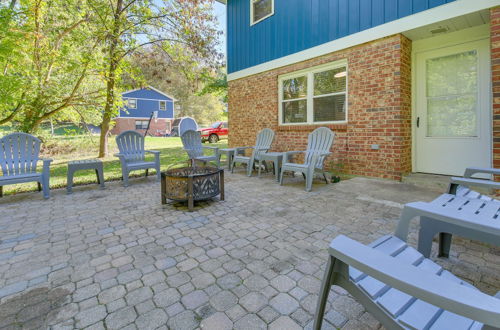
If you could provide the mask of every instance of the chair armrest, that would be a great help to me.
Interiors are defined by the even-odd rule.
[[[205,149],[218,150],[219,148],[218,147],[206,146],[202,146],[203,149]]]
[[[49,164],[54,160],[50,158],[39,158],[39,160],[43,161],[44,166],[45,164]]]
[[[468,177],[461,178],[459,177],[453,177],[449,180],[452,184],[456,184],[468,187],[472,186],[476,186],[488,188],[493,189],[500,189],[500,182],[496,182],[491,180],[485,179],[476,179]]]
[[[465,178],[471,178],[471,176],[477,173],[483,173],[487,174],[500,175],[500,169],[492,168],[484,168],[474,167],[470,167],[465,170],[464,175]]]
[[[156,155],[156,154],[160,154],[160,151],[154,150],[145,150],[145,153],[148,153]]]
[[[124,155],[120,153],[115,153],[114,156],[119,158],[124,157]]]
[[[442,278],[411,265],[403,264],[400,261],[340,234],[331,242],[329,251],[332,256],[378,280],[405,293],[443,309],[495,327],[500,327],[500,299],[485,294],[480,291]]]

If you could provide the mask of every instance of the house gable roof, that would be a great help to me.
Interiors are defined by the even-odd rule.
[[[175,98],[153,87],[149,85],[148,86],[131,90],[126,91],[122,93],[123,98],[128,96],[125,94],[129,94],[138,91],[142,90],[146,90],[148,89],[156,92],[172,100],[173,101],[177,101]]]

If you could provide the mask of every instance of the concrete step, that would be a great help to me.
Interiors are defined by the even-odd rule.
[[[415,186],[432,190],[438,192],[443,193],[447,192],[447,191],[451,176],[421,173],[410,173],[402,178],[402,182],[415,185]]]

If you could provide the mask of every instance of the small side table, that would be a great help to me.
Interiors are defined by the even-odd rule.
[[[73,179],[74,172],[80,170],[95,169],[98,184],[100,184],[101,190],[105,188],[104,182],[103,169],[103,164],[101,160],[97,159],[88,159],[84,160],[80,160],[72,161],[68,162],[67,181],[67,193],[70,194],[72,193]]]
[[[259,165],[258,176],[260,177],[262,161],[267,161],[265,160],[273,161],[273,166],[276,178],[276,181],[279,182],[280,173],[282,164],[283,157],[283,153],[281,152],[266,152],[268,153],[264,153],[259,156]]]
[[[236,148],[226,148],[224,149],[220,149],[218,150],[219,154],[219,158],[223,153],[224,155],[225,153],[228,164],[227,165],[229,170],[231,170],[232,164],[233,159],[235,154]]]

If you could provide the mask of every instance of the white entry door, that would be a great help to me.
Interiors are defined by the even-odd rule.
[[[416,54],[416,117],[414,122],[415,128],[416,159],[415,163],[417,172],[451,175],[462,175],[466,167],[474,166],[491,167],[491,117],[490,102],[491,94],[490,89],[489,40],[485,39]]]

